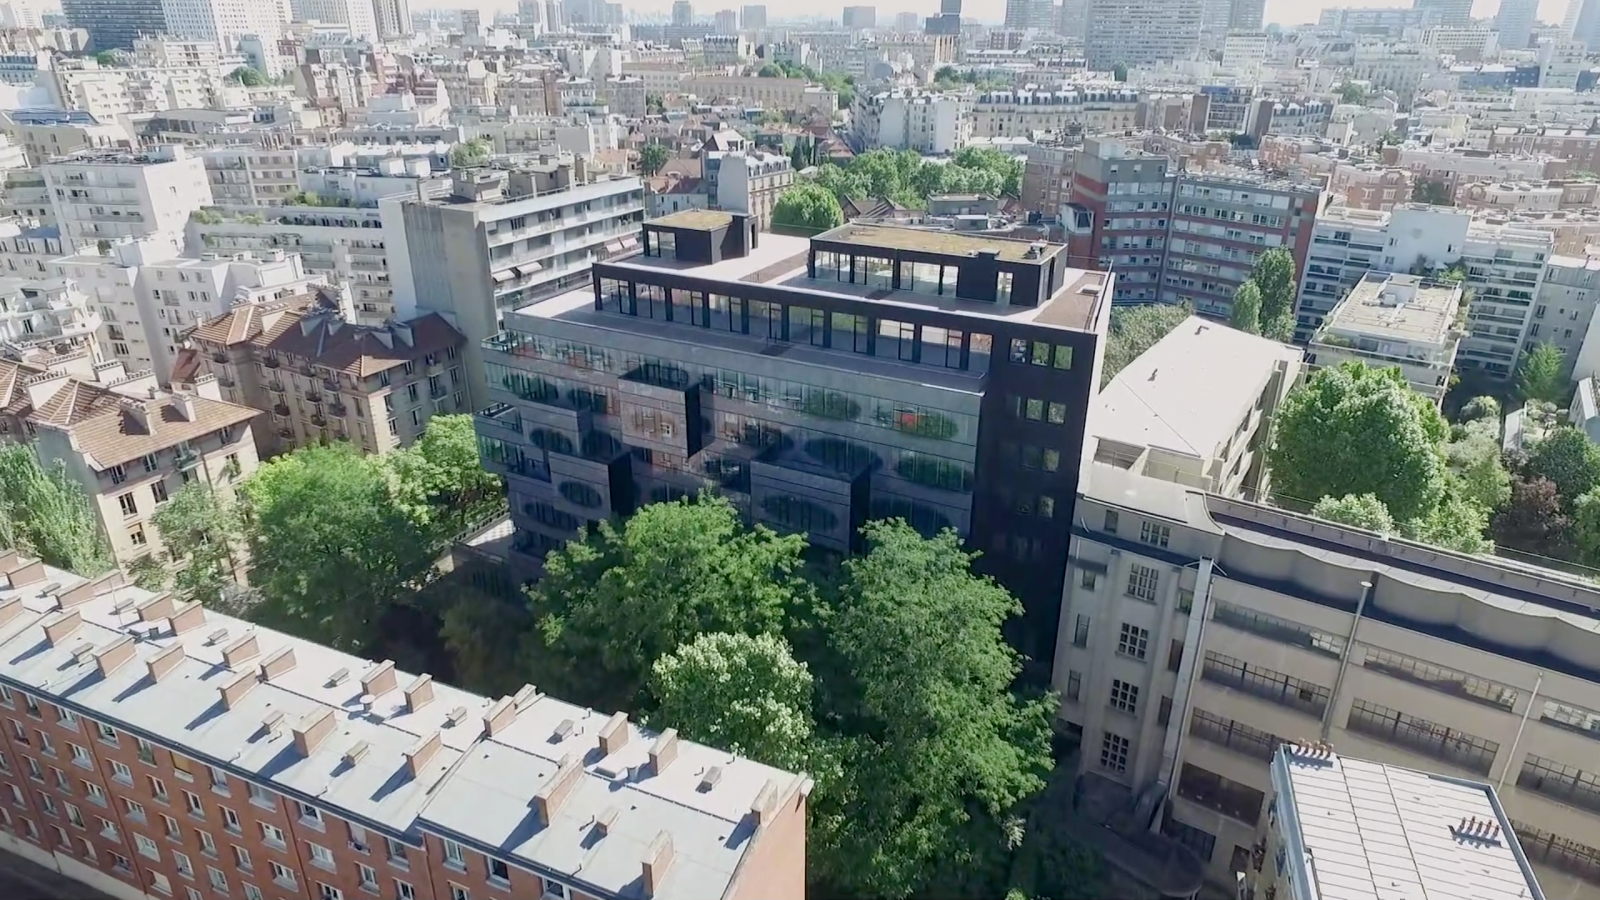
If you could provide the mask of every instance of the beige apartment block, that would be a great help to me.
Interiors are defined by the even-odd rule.
[[[674,730],[645,731],[627,718],[571,705],[527,685],[513,696],[485,698],[381,662],[365,660],[106,578],[92,582],[0,550],[0,846],[119,900],[202,897],[208,900],[524,900],[802,900],[805,894],[805,821],[811,779],[680,738]]]
[[[1272,792],[1269,763],[1284,742],[1327,741],[1337,754],[1493,784],[1548,897],[1600,898],[1600,614],[1600,589],[1561,574],[1401,541],[1094,465],[1077,507],[1054,675],[1064,722],[1082,731],[1082,773],[1099,788],[1165,801],[1157,818],[1164,833],[1199,853],[1214,881],[1231,889],[1249,861],[1264,803]]]
[[[120,566],[165,549],[150,517],[181,488],[196,482],[231,493],[233,484],[255,470],[258,459],[250,425],[260,411],[222,400],[216,379],[201,378],[185,391],[161,390],[152,371],[127,374],[118,361],[95,365],[86,350],[68,357],[51,359],[46,366],[0,359],[0,439],[31,442],[45,466],[63,465],[67,474],[83,488]]]
[[[431,416],[473,411],[469,384],[464,372],[464,337],[437,314],[428,314],[406,323],[371,326],[349,323],[339,311],[337,301],[318,292],[286,300],[242,306],[202,324],[190,333],[187,369],[200,377],[213,376],[232,399],[270,414],[257,438],[264,456],[332,440],[346,440],[373,454],[407,445],[422,434]]]

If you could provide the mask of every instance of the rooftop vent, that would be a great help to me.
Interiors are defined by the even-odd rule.
[[[1487,845],[1499,845],[1501,841],[1501,827],[1497,821],[1490,819],[1481,819],[1477,817],[1463,817],[1457,825],[1451,827],[1451,832],[1457,839]]]
[[[326,684],[330,687],[335,687],[343,683],[349,676],[349,668],[341,668],[331,674]]]
[[[714,788],[720,781],[722,776],[722,768],[719,766],[712,766],[704,772],[698,785],[697,790],[703,793],[708,792]]]
[[[464,706],[459,706],[450,711],[446,721],[448,725],[453,726],[460,724],[468,715],[468,709]]]
[[[225,628],[220,628],[208,634],[206,640],[206,646],[216,645],[228,637],[228,630]]]

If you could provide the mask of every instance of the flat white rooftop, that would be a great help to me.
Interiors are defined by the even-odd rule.
[[[1284,866],[1300,886],[1311,885],[1315,891],[1299,895],[1330,900],[1543,900],[1543,895],[1491,785],[1479,783],[1284,745],[1276,754],[1271,768],[1279,805],[1279,831],[1287,837],[1288,854]]]
[[[1297,348],[1191,316],[1117,374],[1098,396],[1102,407],[1094,421],[1095,437],[1128,445],[1155,448],[1206,459],[1233,434],[1242,418],[1256,402],[1279,362],[1298,363],[1303,353]]]
[[[1368,273],[1327,317],[1324,329],[1350,335],[1421,344],[1442,345],[1448,341],[1463,295],[1459,286],[1423,281],[1415,276],[1394,274]]]

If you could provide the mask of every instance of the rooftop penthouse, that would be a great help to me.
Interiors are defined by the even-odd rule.
[[[70,747],[73,778],[29,786],[7,818],[23,851],[50,856],[33,817],[87,797],[100,824],[94,838],[57,849],[80,880],[141,895],[193,874],[183,834],[205,821],[244,851],[219,858],[211,844],[197,846],[220,893],[232,882],[274,884],[272,894],[301,896],[300,881],[324,898],[379,891],[374,866],[383,866],[383,896],[669,898],[803,897],[805,802],[811,779],[632,724],[624,713],[610,715],[564,703],[529,685],[509,697],[483,697],[396,669],[394,662],[365,660],[122,583],[117,574],[90,581],[6,551],[0,555],[0,703],[17,718],[2,738],[10,764],[0,768],[0,782],[26,783],[22,760]],[[163,815],[169,787],[186,801],[185,829]]]

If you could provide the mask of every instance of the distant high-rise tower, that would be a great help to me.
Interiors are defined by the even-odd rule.
[[[460,19],[463,33],[469,35],[476,35],[481,34],[481,15],[480,10],[463,8],[460,12]]]
[[[1086,33],[1087,0],[1062,0],[1062,4],[1058,7],[1056,29],[1057,33],[1065,37],[1082,40]]]
[[[876,27],[876,6],[848,6],[843,8],[841,22],[842,26],[847,29],[858,30],[872,29]]]
[[[714,14],[714,33],[720,35],[736,35],[739,30],[738,13],[732,9],[719,11]]]
[[[692,25],[694,21],[694,14],[692,4],[687,0],[675,0],[672,6],[671,15],[671,22],[673,26],[684,27]]]
[[[741,11],[741,27],[746,30],[766,29],[767,25],[767,7],[763,5],[745,5]]]
[[[1164,61],[1191,59],[1199,49],[1204,0],[1088,0],[1085,46],[1087,64],[1094,71],[1110,71],[1119,63],[1127,65],[1149,65]]]
[[[940,15],[951,15],[960,16],[962,7],[962,0],[941,0],[940,11]]]
[[[1036,30],[1049,31],[1054,29],[1055,8],[1051,0],[1006,0],[1004,28],[1015,30]]]
[[[94,51],[114,49],[131,49],[134,38],[141,35],[156,35],[168,33],[167,21],[161,0],[62,0],[63,11],[67,19],[76,27],[84,28],[88,33],[88,49]]]
[[[902,12],[896,14],[894,21],[894,28],[897,33],[909,33],[919,31],[919,15],[914,12]]]
[[[1502,49],[1524,49],[1528,47],[1533,29],[1537,22],[1539,0],[1502,0],[1495,19],[1496,29],[1499,33],[1499,44]]]
[[[373,0],[379,39],[390,40],[406,37],[415,33],[408,0]]]
[[[1413,0],[1413,9],[1432,10],[1437,13],[1437,25],[1449,27],[1467,27],[1471,25],[1473,0]]]
[[[1265,25],[1264,20],[1265,0],[1231,0],[1228,30],[1241,31],[1261,31]],[[1535,4],[1539,0],[1532,0]]]

